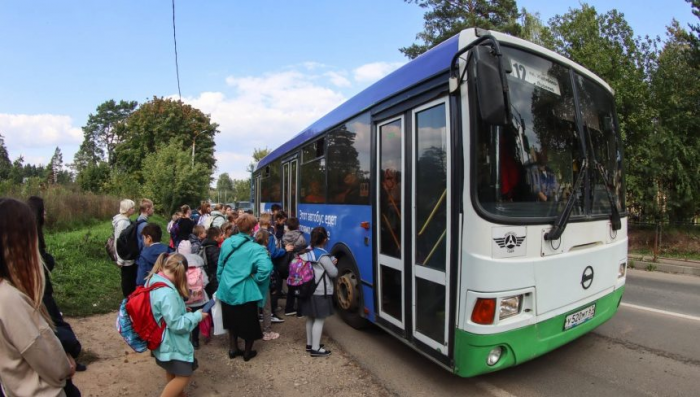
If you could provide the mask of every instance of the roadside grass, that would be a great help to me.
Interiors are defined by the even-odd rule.
[[[46,230],[45,235],[47,251],[56,258],[56,266],[51,275],[53,285],[55,290],[54,296],[64,315],[77,317],[106,313],[117,310],[123,297],[121,292],[120,269],[108,257],[104,247],[106,241],[113,231],[111,220],[92,223],[88,226],[80,226],[73,230]],[[163,240],[167,240],[168,236],[165,227],[167,223],[165,218],[155,215],[148,220],[157,223],[163,228],[164,232]]]

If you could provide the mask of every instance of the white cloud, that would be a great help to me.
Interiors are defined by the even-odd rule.
[[[72,163],[75,152],[83,139],[82,129],[74,126],[72,118],[64,115],[42,114],[37,115],[17,114],[0,114],[0,132],[3,136],[10,157],[13,161],[20,156],[23,156],[25,164],[46,165],[53,155],[56,147],[60,147],[63,156],[64,164]]]
[[[71,117],[62,115],[43,114],[37,115],[15,114],[0,114],[0,132],[5,137],[5,141],[9,151],[11,147],[16,150],[20,150],[34,148],[56,147],[65,144],[81,144],[83,136],[81,128],[73,126],[73,121]]]
[[[338,87],[351,87],[352,85],[350,81],[345,77],[345,73],[334,72],[333,71],[325,73],[325,76],[329,78],[332,84]]]
[[[375,62],[373,63],[365,64],[353,70],[354,79],[358,82],[363,83],[372,83],[384,77],[401,66],[405,63],[397,62],[390,63],[388,62]]]
[[[254,149],[266,148],[273,150],[346,100],[345,94],[323,85],[329,84],[328,75],[300,71],[293,69],[259,76],[231,76],[226,79],[227,84],[234,93],[229,95],[222,92],[204,92],[193,98],[183,98],[184,101],[210,115],[212,120],[220,125],[220,133],[216,138],[217,175],[227,171],[233,179],[243,179],[250,177],[245,170],[251,161]],[[308,71],[308,64],[303,65]]]

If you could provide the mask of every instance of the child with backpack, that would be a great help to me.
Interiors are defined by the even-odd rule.
[[[166,377],[168,381],[161,395],[166,396],[178,396],[184,391],[198,365],[194,355],[194,350],[188,334],[195,329],[202,320],[208,318],[209,314],[201,311],[187,312],[185,302],[190,294],[187,283],[187,275],[188,263],[186,258],[179,254],[161,254],[146,282],[148,287],[157,282],[165,283],[167,287],[155,289],[150,292],[150,303],[155,320],[159,323],[164,320],[166,327],[163,334],[162,342],[152,352],[157,364],[166,371]]]
[[[206,230],[204,226],[198,225],[194,227],[192,232],[189,237],[189,241],[191,245],[191,252],[196,255],[200,250],[203,241],[206,237]]]
[[[206,287],[209,283],[208,277],[204,269],[204,259],[191,251],[191,244],[187,241],[182,241],[179,246],[178,253],[182,255],[187,259],[188,267],[186,275],[187,277],[187,286],[189,291],[188,298],[185,303],[188,309],[192,311],[200,310],[209,300],[209,296],[206,291]],[[200,347],[199,340],[200,327],[196,327],[191,333],[191,340],[196,351]]]
[[[212,226],[207,232],[207,236],[202,243],[202,247],[199,252],[199,254],[204,260],[204,269],[209,279],[209,283],[205,288],[210,297],[215,293],[218,287],[218,281],[216,277],[220,252],[220,245],[223,240],[223,233],[218,227]]]
[[[312,250],[299,256],[304,260],[312,263],[314,275],[311,296],[300,298],[300,304],[303,314],[307,316],[306,327],[306,335],[307,339],[306,350],[313,357],[326,357],[330,355],[330,350],[325,350],[320,342],[325,319],[334,314],[332,297],[334,285],[332,279],[336,277],[338,273],[336,266],[338,260],[326,251],[325,247],[329,240],[326,228],[319,226],[312,230],[310,238]]]
[[[298,254],[306,248],[307,244],[304,234],[299,230],[299,222],[298,218],[293,217],[287,219],[286,224],[288,231],[282,236],[282,244],[284,245],[293,244],[293,254]],[[290,316],[297,315],[298,318],[302,316],[296,297],[296,287],[287,284],[287,294],[285,308],[285,315]],[[288,268],[293,256],[289,254],[285,264],[281,264]]]

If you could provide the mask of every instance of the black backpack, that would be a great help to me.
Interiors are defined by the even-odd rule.
[[[123,260],[136,260],[140,254],[139,247],[138,225],[147,221],[142,219],[135,222],[130,221],[130,225],[121,232],[116,242],[116,248],[119,258]]]

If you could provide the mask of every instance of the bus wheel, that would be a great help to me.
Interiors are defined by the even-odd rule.
[[[338,266],[338,276],[336,280],[336,289],[335,294],[340,316],[349,325],[354,328],[359,329],[366,327],[369,323],[362,315],[362,296],[361,285],[357,270],[351,259],[346,257],[339,259]]]

